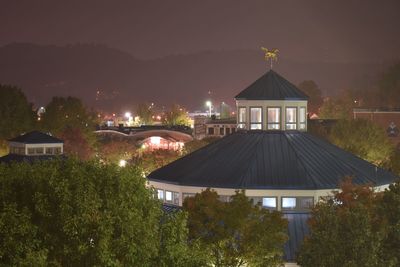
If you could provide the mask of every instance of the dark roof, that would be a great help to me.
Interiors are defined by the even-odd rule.
[[[162,208],[163,212],[168,213],[166,214],[174,213],[182,209],[181,208],[180,206],[179,206],[163,203]]]
[[[48,134],[43,133],[38,131],[32,131],[14,138],[9,140],[9,141],[14,142],[16,142],[28,144],[35,144],[54,143],[63,143],[63,141]]]
[[[287,262],[295,262],[298,251],[303,242],[305,237],[309,234],[309,228],[307,222],[311,215],[310,213],[284,213],[282,216],[288,220],[288,234],[289,238],[287,242],[285,243],[284,248],[284,257]]]
[[[235,96],[235,100],[307,100],[308,96],[294,85],[278,74],[274,71],[270,70],[245,89]]]
[[[8,155],[1,157],[0,158],[0,163],[4,163],[21,162],[34,163],[32,162],[38,161],[49,160],[59,158],[65,158],[65,156],[63,155],[37,155],[31,156],[15,154],[8,154]]]
[[[330,189],[337,188],[340,181],[344,176],[354,176],[353,181],[358,184],[371,183],[375,185],[380,185],[392,183],[398,178],[393,174],[380,168],[345,151],[334,145],[305,132],[293,131],[249,131],[235,133],[214,142],[153,172],[148,175],[149,180],[189,186],[242,189]]]

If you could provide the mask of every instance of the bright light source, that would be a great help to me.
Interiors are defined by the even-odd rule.
[[[125,167],[127,163],[126,160],[121,159],[119,162],[119,166],[121,167]]]
[[[206,101],[206,103],[205,103],[207,107],[211,107],[212,105],[211,101]]]
[[[129,119],[129,118],[133,117],[132,116],[131,112],[126,112],[125,115],[125,117]]]
[[[150,140],[151,144],[155,145],[159,145],[160,143],[161,137],[157,136],[153,136],[149,138],[151,139]]]

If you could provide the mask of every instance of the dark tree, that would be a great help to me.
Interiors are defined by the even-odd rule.
[[[311,80],[306,80],[299,84],[298,87],[301,90],[309,96],[308,103],[308,112],[311,113],[319,113],[319,110],[323,102],[322,94],[321,91],[315,82]]]
[[[6,146],[5,140],[9,139],[31,130],[35,127],[36,115],[34,111],[31,103],[29,103],[26,97],[20,88],[14,86],[4,85],[0,85],[0,155],[4,153],[4,149]]]
[[[150,125],[153,124],[154,120],[153,117],[154,113],[152,109],[152,105],[148,104],[149,103],[145,103],[143,104],[139,104],[136,110],[137,116],[139,116],[140,122],[140,124],[146,125]]]

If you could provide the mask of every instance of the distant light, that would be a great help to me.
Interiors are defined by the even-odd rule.
[[[206,106],[211,107],[212,105],[211,101],[206,101],[206,104],[205,102]]]
[[[126,112],[125,115],[125,117],[129,119],[129,118],[133,117],[132,116],[131,112]]]
[[[126,160],[121,159],[119,162],[119,166],[121,167],[125,167],[127,163]]]
[[[116,115],[117,114],[113,113],[112,116],[115,117]]]
[[[159,145],[160,143],[161,137],[157,136],[154,136],[150,137],[150,143],[154,145]]]

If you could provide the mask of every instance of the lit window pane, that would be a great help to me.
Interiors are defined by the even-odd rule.
[[[172,203],[172,192],[168,191],[165,191],[165,200],[167,201],[171,201]]]
[[[239,108],[239,122],[246,122],[246,108]]]
[[[260,108],[250,108],[250,111],[251,123],[261,123],[262,121],[262,109]]]
[[[282,198],[282,208],[285,209],[295,209],[296,207],[296,198],[290,198],[284,197],[286,198]]]
[[[274,197],[266,197],[268,198],[263,198],[262,203],[263,207],[270,208],[276,208],[276,198]]]
[[[157,191],[157,197],[159,200],[163,200],[164,198],[164,191],[159,189]]]
[[[299,116],[300,123],[305,123],[306,121],[306,110],[303,106],[301,109],[300,107],[299,113],[300,111]]]
[[[251,130],[261,130],[262,129],[261,124],[251,124]]]
[[[289,123],[296,123],[296,108],[286,108],[286,122]]]
[[[271,130],[279,130],[280,128],[280,124],[268,124],[268,129]]]
[[[280,123],[280,108],[268,108],[268,123]]]

